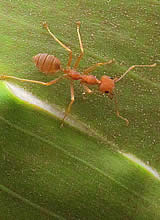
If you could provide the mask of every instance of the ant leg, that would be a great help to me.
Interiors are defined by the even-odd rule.
[[[151,65],[134,65],[129,68],[121,77],[115,80],[115,82],[121,81],[120,80],[124,77],[125,77],[126,74],[133,69],[137,67],[155,67],[156,65],[156,63],[155,63]]]
[[[59,40],[56,38],[56,37],[50,30],[47,23],[45,21],[43,24],[44,28],[46,28],[48,32],[51,36],[53,38],[55,38],[53,39],[57,42],[65,49],[69,52],[69,58],[67,66],[67,68],[69,68],[71,64],[72,60],[72,50],[65,45]]]
[[[92,93],[92,90],[88,88],[88,87],[85,83],[81,82],[80,83],[83,87],[85,92],[86,91],[88,93]],[[85,94],[85,93],[86,92],[82,93]]]
[[[85,84],[82,84],[84,89],[87,93],[92,93],[92,90],[88,88]]]
[[[114,98],[115,102],[116,112],[117,117],[118,117],[125,121],[127,126],[128,126],[129,122],[128,119],[127,119],[120,115],[118,107],[118,104],[116,94],[115,94]]]
[[[81,52],[75,63],[74,68],[75,69],[77,69],[78,65],[79,65],[80,61],[84,54],[84,51],[82,42],[79,30],[80,28],[80,22],[77,22],[77,29],[78,37],[80,45],[80,48]]]
[[[2,75],[1,77],[0,75],[0,80],[14,79],[22,82],[27,82],[39,84],[47,86],[49,86],[53,84],[54,84],[61,79],[64,75],[60,77],[59,77],[56,79],[46,83],[46,82],[32,80],[24,79],[12,76]]]
[[[66,109],[64,117],[63,117],[61,126],[63,126],[65,118],[66,118],[70,111],[73,103],[74,101],[74,91],[73,84],[73,80],[71,80],[70,85],[71,96],[71,100],[69,104],[67,109]]]
[[[90,67],[84,70],[82,74],[84,74],[84,75],[89,73],[96,69],[99,65],[100,66],[113,63],[114,62],[114,58],[113,60],[109,60],[108,62],[101,63],[97,63]]]

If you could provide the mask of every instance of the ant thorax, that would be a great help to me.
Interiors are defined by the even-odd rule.
[[[81,80],[82,78],[81,82],[84,83],[91,85],[96,85],[101,83],[100,80],[97,79],[96,76],[92,75],[81,75]]]
[[[67,70],[63,71],[68,74],[66,75],[68,76],[74,80],[78,80],[82,79],[81,74],[79,72],[72,69]]]

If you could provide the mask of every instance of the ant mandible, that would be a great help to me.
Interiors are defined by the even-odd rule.
[[[71,100],[66,110],[63,119],[62,124],[62,126],[65,119],[69,113],[74,102],[74,92],[73,81],[76,80],[80,80],[80,82],[83,86],[84,90],[88,93],[89,93],[93,92],[86,86],[89,85],[97,85],[99,89],[100,92],[105,93],[107,94],[110,99],[114,98],[115,102],[116,110],[116,114],[119,118],[123,119],[126,123],[128,126],[129,122],[128,119],[127,119],[120,115],[117,104],[117,101],[115,93],[115,83],[116,83],[122,79],[128,72],[137,67],[152,67],[156,66],[156,64],[148,65],[134,65],[129,68],[125,73],[118,78],[119,77],[112,78],[106,75],[102,76],[100,80],[96,78],[96,76],[88,74],[91,72],[96,69],[96,67],[113,63],[114,59],[101,63],[97,63],[92,66],[91,66],[86,69],[81,73],[77,71],[80,61],[84,54],[84,51],[80,33],[79,28],[80,30],[80,22],[77,22],[77,31],[80,47],[80,54],[76,60],[75,64],[74,64],[73,68],[71,68],[72,56],[72,50],[69,48],[58,39],[56,37],[50,30],[47,23],[45,22],[44,21],[43,25],[54,40],[58,43],[66,50],[69,52],[69,57],[67,65],[65,69],[64,70],[61,66],[60,60],[56,57],[55,56],[44,53],[37,54],[37,55],[33,57],[33,61],[34,61],[37,68],[42,72],[46,74],[53,74],[61,70],[64,74],[61,76],[49,82],[44,82],[26,79],[19,78],[12,76],[4,75],[0,76],[0,80],[13,79],[18,80],[23,82],[27,82],[39,84],[43,85],[48,86],[52,85],[58,82],[61,78],[66,78],[70,80],[70,84]]]

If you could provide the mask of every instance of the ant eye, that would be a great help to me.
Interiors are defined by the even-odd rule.
[[[109,93],[109,91],[105,91],[105,93]]]

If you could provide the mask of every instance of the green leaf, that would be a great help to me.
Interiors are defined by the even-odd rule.
[[[13,75],[19,77],[47,82],[54,77],[47,77],[35,68],[31,58],[38,53],[44,53],[53,54],[59,58],[65,67],[68,57],[67,52],[51,38],[42,27],[42,22],[47,21],[55,35],[74,51],[75,57],[79,54],[79,45],[77,37],[75,21],[81,21],[81,32],[85,55],[80,64],[79,71],[97,62],[103,62],[110,59],[115,58],[117,62],[111,66],[98,67],[93,73],[98,78],[105,74],[112,76],[119,76],[127,70],[129,66],[136,64],[149,64],[158,63],[156,68],[138,68],[131,72],[121,81],[116,85],[119,97],[119,105],[120,113],[130,121],[128,128],[124,121],[116,117],[114,110],[114,103],[107,98],[96,93],[84,96],[78,82],[75,83],[75,102],[69,117],[62,129],[60,125],[64,110],[70,101],[69,82],[65,80],[50,87],[44,87],[40,85],[12,81],[0,83],[0,219],[32,220],[39,219],[138,219],[160,219],[160,204],[159,195],[160,191],[159,138],[160,127],[159,123],[160,113],[159,94],[160,90],[159,81],[159,43],[160,38],[158,25],[160,12],[159,1],[103,1],[72,1],[65,2],[60,0],[56,1],[46,0],[36,2],[30,1],[2,1],[1,6],[0,41],[1,39],[0,64],[1,74]]]

